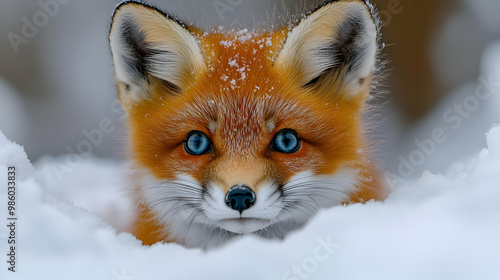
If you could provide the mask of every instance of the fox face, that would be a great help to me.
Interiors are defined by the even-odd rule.
[[[188,26],[155,8],[139,2],[125,2],[116,8],[110,34],[110,40],[120,101],[127,112],[130,132],[130,154],[134,160],[137,185],[135,195],[139,213],[133,233],[147,245],[162,241],[179,243],[189,247],[214,247],[239,234],[254,234],[271,238],[281,238],[305,224],[318,210],[341,204],[382,198],[383,192],[369,159],[369,149],[364,139],[363,117],[370,88],[377,50],[377,29],[369,6],[362,0],[327,2],[293,26],[264,31],[207,32]]]

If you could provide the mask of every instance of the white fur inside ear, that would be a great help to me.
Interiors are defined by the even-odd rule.
[[[344,86],[357,86],[360,80],[369,76],[372,72],[375,63],[377,48],[377,32],[375,23],[367,6],[361,1],[351,1],[347,2],[333,2],[324,6],[307,17],[291,30],[285,43],[277,59],[277,65],[292,75],[300,85],[305,85],[322,74],[332,69],[343,73],[342,82]]]
[[[377,29],[375,24],[371,15],[367,14],[367,10],[366,6],[354,5],[350,7],[348,20],[353,21],[359,21],[361,27],[360,31],[355,40],[355,49],[360,51],[359,56],[355,60],[352,71],[348,72],[347,81],[350,83],[358,83],[359,79],[363,79],[371,75],[374,69],[376,60],[377,50]]]
[[[148,75],[152,76],[165,81],[179,89],[185,88],[190,81],[195,78],[195,74],[203,71],[206,67],[200,46],[196,38],[183,26],[177,22],[168,18],[156,10],[137,3],[130,3],[119,7],[115,14],[110,34],[110,42],[115,68],[115,74],[118,81],[124,83],[129,90],[131,99],[143,98],[148,92]]]
[[[131,70],[129,64],[131,62],[126,60],[134,60],[134,55],[132,49],[128,46],[125,45],[125,41],[123,29],[123,21],[127,20],[124,18],[130,18],[132,17],[131,13],[126,15],[122,15],[119,19],[117,15],[114,19],[113,25],[117,25],[110,31],[110,45],[113,56],[113,60],[115,72],[115,75],[120,81],[130,85],[134,83],[137,79],[134,74]]]

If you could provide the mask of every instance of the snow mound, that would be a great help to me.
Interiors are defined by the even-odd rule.
[[[95,280],[198,279],[422,279],[430,280],[500,279],[500,126],[492,129],[487,135],[488,148],[482,151],[473,162],[455,165],[448,175],[425,173],[415,182],[395,186],[395,191],[386,201],[336,207],[322,212],[305,227],[281,242],[262,240],[248,235],[219,249],[207,252],[184,248],[175,244],[158,244],[146,248],[130,234],[120,233],[96,216],[106,212],[104,200],[119,197],[110,194],[120,188],[126,188],[126,182],[119,178],[124,164],[91,158],[87,158],[60,182],[52,179],[51,167],[58,159],[45,159],[34,169],[20,146],[9,141],[0,133],[0,201],[1,224],[8,223],[5,217],[7,201],[7,167],[16,166],[17,201],[16,214],[16,272],[9,271],[10,264],[4,261],[0,267],[0,279],[91,279]],[[8,243],[11,231],[3,224],[0,229],[0,250],[5,260],[10,250]],[[123,210],[125,202],[114,204],[113,209]]]

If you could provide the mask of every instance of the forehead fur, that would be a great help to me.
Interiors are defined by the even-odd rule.
[[[230,153],[242,153],[257,152],[260,144],[269,142],[269,138],[280,129],[289,128],[297,130],[308,141],[317,142],[328,136],[330,131],[335,133],[336,137],[346,134],[352,125],[352,119],[360,114],[363,98],[346,100],[342,94],[328,93],[321,94],[308,88],[297,87],[287,77],[287,73],[279,73],[275,70],[274,61],[287,34],[284,28],[273,33],[241,32],[235,33],[197,34],[207,63],[207,71],[191,82],[190,86],[183,92],[175,95],[167,93],[158,85],[152,98],[132,106],[130,112],[133,116],[132,121],[140,120],[140,125],[135,124],[136,134],[146,135],[157,131],[159,135],[150,137],[168,140],[173,143],[180,143],[188,132],[196,129],[208,134],[218,149]]]

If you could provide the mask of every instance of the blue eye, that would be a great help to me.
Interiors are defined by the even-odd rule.
[[[187,136],[184,142],[186,152],[192,155],[199,155],[206,154],[212,152],[212,144],[210,140],[207,135],[202,132],[198,131],[191,131]]]
[[[271,150],[280,152],[285,153],[294,153],[298,151],[301,145],[299,136],[294,130],[288,129],[284,129],[276,133],[271,145]]]

